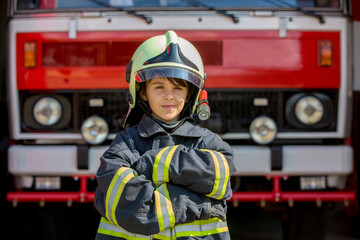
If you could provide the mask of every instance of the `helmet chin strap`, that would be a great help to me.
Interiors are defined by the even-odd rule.
[[[144,112],[144,113],[150,116],[151,116],[152,112],[152,111],[148,103],[139,96],[137,96],[137,101],[136,99],[137,103],[136,103]]]
[[[191,114],[191,110],[192,106],[191,108],[192,105],[190,101],[186,103],[184,107],[184,108],[180,114],[179,119],[180,120],[184,118],[192,118]]]
[[[131,125],[137,124],[140,120],[142,116],[144,113],[150,116],[151,116],[152,112],[150,106],[137,94],[135,107],[131,109],[129,100],[128,98],[129,106],[128,111],[125,118],[123,125],[123,128],[125,128],[128,123]]]

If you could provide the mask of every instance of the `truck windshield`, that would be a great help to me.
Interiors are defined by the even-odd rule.
[[[316,8],[317,11],[326,10],[340,10],[341,6],[340,0],[224,0],[220,1],[216,0],[154,0],[75,0],[14,0],[14,10],[20,12],[30,10],[37,11],[59,11],[60,8],[63,11],[84,10],[88,9],[93,10],[97,9],[110,10],[113,8],[119,9],[124,8],[133,8],[139,10],[163,10],[171,8],[173,10],[178,10],[202,8],[205,6],[210,6],[214,8],[226,10],[256,9],[301,8]]]

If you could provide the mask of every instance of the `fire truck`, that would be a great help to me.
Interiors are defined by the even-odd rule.
[[[357,102],[353,107],[355,78],[354,63],[360,64],[359,55],[354,54],[355,34],[360,28],[352,16],[357,1],[334,0],[264,0],[250,1],[141,0],[15,0],[8,2],[9,22],[8,26],[7,83],[10,141],[7,157],[8,169],[14,180],[14,188],[7,193],[7,200],[15,206],[27,202],[38,202],[40,207],[49,202],[63,202],[70,206],[74,203],[88,203],[93,201],[96,184],[95,175],[100,163],[99,158],[123,126],[128,107],[126,96],[126,66],[135,50],[144,40],[171,30],[194,44],[203,58],[207,79],[205,84],[211,109],[211,118],[203,122],[194,117],[195,122],[217,133],[233,147],[236,172],[232,177],[233,195],[231,201],[235,207],[243,202],[255,202],[263,206],[272,203],[296,207],[298,202],[312,202],[319,207],[325,202],[340,202],[357,210],[356,153],[352,136],[354,112]]]

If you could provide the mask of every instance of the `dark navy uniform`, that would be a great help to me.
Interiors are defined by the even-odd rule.
[[[226,222],[226,201],[231,197],[230,176],[235,170],[232,160],[233,152],[229,145],[216,134],[207,129],[199,127],[187,120],[180,121],[177,126],[167,126],[145,115],[138,125],[119,132],[109,148],[101,158],[101,165],[96,175],[98,184],[95,196],[95,205],[102,216],[96,239],[230,239]]]

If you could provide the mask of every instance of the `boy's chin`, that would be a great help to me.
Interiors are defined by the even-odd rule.
[[[163,122],[167,124],[171,124],[177,122],[179,120],[180,116],[181,115],[176,113],[178,112],[171,112],[173,113],[167,112],[159,114],[152,112],[152,117]]]
[[[178,121],[178,118],[174,119],[168,120],[161,120],[167,124],[172,124]]]
[[[176,118],[167,117],[169,118],[156,118],[162,121],[167,124],[171,124],[177,122],[179,119],[179,117],[174,117]]]

